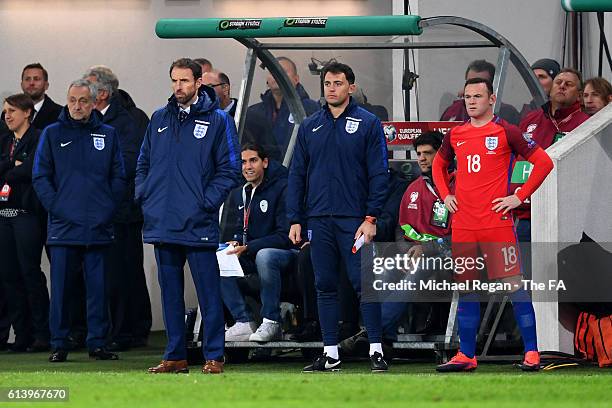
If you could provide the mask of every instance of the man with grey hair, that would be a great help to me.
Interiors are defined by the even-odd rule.
[[[67,339],[70,328],[69,300],[72,295],[75,276],[83,269],[87,301],[87,345],[90,357],[102,360],[116,360],[118,356],[104,349],[108,328],[108,317],[105,292],[106,251],[114,238],[112,220],[115,212],[125,193],[125,175],[117,133],[113,128],[102,123],[98,114],[93,113],[98,88],[87,79],[79,79],[71,83],[68,89],[67,104],[62,110],[57,122],[45,128],[41,136],[35,157],[32,176],[34,188],[41,202],[48,212],[48,228],[47,243],[51,256],[51,292],[49,320],[52,352],[49,358],[50,362],[64,362],[67,358]]]
[[[143,219],[141,210],[134,202],[135,175],[137,158],[144,136],[138,133],[135,121],[116,96],[119,81],[116,76],[108,67],[96,66],[88,69],[84,76],[98,87],[98,95],[95,102],[95,109],[102,114],[102,122],[114,128],[118,134],[120,146],[124,163],[128,188],[113,220],[115,239],[109,250],[109,266],[107,274],[108,296],[110,310],[111,328],[108,347],[109,351],[121,351],[129,349],[133,345],[141,345],[146,342],[152,322],[150,301],[143,266],[144,258],[143,254],[142,233]]]
[[[96,65],[91,67],[85,75],[87,77],[91,80],[91,76],[90,73],[94,71],[101,72],[108,74],[112,88],[112,95],[132,117],[138,136],[143,138],[149,123],[149,118],[145,112],[137,107],[134,101],[129,93],[123,89],[119,88],[119,81],[117,77],[109,67],[102,65]]]

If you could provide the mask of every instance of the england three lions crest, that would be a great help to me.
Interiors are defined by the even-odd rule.
[[[487,136],[485,139],[485,147],[489,150],[495,150],[498,146],[498,137],[496,136]]]
[[[352,117],[347,117],[345,127],[346,132],[350,134],[353,134],[358,130],[361,119],[351,118]]]
[[[105,139],[100,137],[93,137],[93,144],[95,148],[96,149],[100,151],[104,149],[105,147]]]
[[[200,121],[196,120],[196,123],[194,129],[193,134],[195,138],[200,139],[205,137],[208,129],[209,122]]]

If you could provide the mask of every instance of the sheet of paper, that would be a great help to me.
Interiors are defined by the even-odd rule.
[[[241,265],[236,254],[229,254],[227,253],[235,247],[231,246],[232,245],[217,250],[216,254],[218,262],[221,277],[228,277],[232,276],[243,277],[244,275]]]
[[[365,237],[362,233],[357,239],[355,242],[353,247],[352,248],[352,253],[354,254],[364,245],[365,241]]]

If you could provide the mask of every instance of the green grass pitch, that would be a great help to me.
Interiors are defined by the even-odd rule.
[[[385,374],[370,374],[368,362],[344,362],[341,373],[304,374],[300,372],[305,362],[296,358],[282,357],[271,362],[227,365],[225,374],[216,376],[200,374],[200,366],[191,366],[189,375],[150,375],[145,372],[147,367],[157,364],[161,356],[163,339],[156,335],[152,346],[121,353],[121,360],[101,362],[90,360],[85,352],[70,353],[69,362],[62,364],[47,363],[47,353],[27,354],[0,353],[0,388],[15,387],[69,387],[69,401],[56,403],[0,402],[0,406],[17,407],[33,406],[54,407],[258,407],[321,407],[332,408],[341,406],[360,407],[491,407],[495,408],[525,406],[550,407],[581,407],[612,406],[612,370],[593,367],[568,368],[536,373],[523,373],[509,364],[481,364],[475,373],[435,374],[434,364],[402,362],[392,364],[390,372]]]

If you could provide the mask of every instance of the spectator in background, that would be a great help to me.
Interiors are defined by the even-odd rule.
[[[373,105],[369,103],[367,98],[362,88],[356,85],[355,91],[352,95],[356,102],[364,108],[375,115],[382,121],[388,121],[388,111],[384,106],[380,105]]]
[[[549,97],[553,82],[554,79],[561,69],[561,68],[558,62],[552,59],[545,58],[536,61],[531,67],[543,90],[547,98]],[[521,120],[531,111],[532,111],[540,107],[533,101],[532,101],[528,104],[525,104],[522,109],[520,114]]]
[[[213,70],[213,66],[209,59],[203,58],[196,58],[192,60],[201,66],[202,75]]]
[[[583,96],[584,112],[591,116],[608,105],[608,103],[612,102],[612,85],[606,79],[599,77],[591,78],[585,81]]]
[[[109,267],[107,273],[111,325],[110,340],[108,347],[109,351],[122,351],[130,348],[133,341],[137,346],[146,343],[152,320],[150,301],[143,266],[144,260],[142,238],[142,214],[134,199],[136,162],[144,136],[137,133],[137,123],[123,106],[116,96],[113,83],[118,83],[117,77],[109,69],[90,68],[83,77],[94,83],[99,89],[94,108],[102,114],[102,122],[113,127],[117,131],[126,174],[127,188],[113,221],[115,239],[109,250]]]
[[[67,358],[67,338],[70,328],[68,301],[73,289],[71,283],[83,264],[87,297],[87,343],[90,357],[102,360],[116,360],[119,356],[104,349],[109,326],[105,287],[106,250],[113,240],[112,218],[125,192],[125,177],[117,133],[113,128],[102,123],[98,114],[93,113],[98,89],[89,81],[81,79],[71,83],[68,89],[67,104],[57,122],[44,130],[36,152],[33,174],[33,185],[40,200],[49,213],[47,244],[51,254],[51,304],[49,320],[50,324],[52,353],[48,360],[53,363],[64,362]]]
[[[113,89],[113,95],[118,100],[122,107],[128,111],[133,118],[136,128],[136,132],[139,137],[143,138],[150,120],[144,111],[137,107],[134,101],[128,92],[119,88],[119,82],[116,76],[110,68],[102,65],[91,66],[90,70],[95,70],[101,72],[105,72],[113,77],[111,84]]]
[[[231,192],[231,205],[237,206],[239,217],[242,221],[230,244],[235,248],[230,252],[237,254],[246,273],[257,273],[260,281],[261,315],[264,321],[253,333],[253,322],[246,309],[246,305],[236,277],[221,277],[221,286],[223,301],[230,311],[236,323],[225,332],[225,341],[251,341],[264,342],[282,339],[280,304],[281,288],[281,276],[289,270],[296,258],[296,252],[290,250],[291,246],[288,236],[289,227],[286,215],[285,195],[287,186],[287,169],[277,162],[269,160],[264,150],[256,145],[248,143],[242,146],[242,172],[247,183]]]
[[[46,93],[49,87],[48,74],[45,68],[39,63],[32,63],[23,68],[21,80],[21,88],[23,92],[31,97],[34,103],[34,111],[31,121],[31,125],[42,131],[48,125],[56,122],[61,111],[62,107],[51,99]]]
[[[217,70],[211,70],[203,73],[202,80],[203,85],[211,86],[215,91],[219,100],[220,107],[231,116],[234,117],[237,106],[237,99],[231,97],[231,88],[230,81],[226,74]]]
[[[270,159],[282,162],[285,155],[294,126],[294,119],[284,98],[281,89],[272,75],[268,72],[266,83],[269,89],[261,97],[262,101],[249,107],[246,114],[245,129],[245,140],[252,142],[262,147],[268,154]],[[301,84],[295,63],[287,57],[278,57],[277,61],[282,67],[293,84],[305,110],[307,116],[313,113],[319,109],[319,104],[309,98],[308,94]]]
[[[587,114],[581,111],[580,94],[582,87],[581,73],[571,68],[564,68],[554,79],[550,94],[550,101],[538,109],[529,113],[521,123],[519,127],[523,133],[523,137],[529,141],[534,140],[541,148],[546,149],[589,118]],[[530,215],[530,202],[528,197],[519,207],[514,210],[514,214],[519,220],[517,227],[517,234],[520,242],[531,242]],[[511,181],[511,190],[516,193],[526,181],[531,171],[531,165],[520,158],[519,162],[515,163]],[[525,259],[530,258],[527,253]]]
[[[467,80],[474,78],[482,78],[487,80],[493,82],[495,74],[495,66],[486,60],[475,60],[470,63],[466,69],[465,78]],[[445,121],[460,121],[464,122],[470,119],[469,118],[463,98],[463,91],[460,91],[459,95],[461,99],[457,100],[446,109],[442,115],[440,120]],[[502,102],[499,111],[499,116],[509,122],[516,125],[519,123],[520,116],[516,109],[512,106]]]
[[[32,186],[32,168],[40,131],[29,123],[34,110],[33,100],[27,94],[16,94],[6,98],[3,107],[6,124],[12,133],[12,137],[5,137],[0,142],[0,214],[0,259],[2,263],[0,279],[5,288],[6,299],[9,313],[15,333],[15,342],[9,349],[16,352],[28,351],[47,351],[49,347],[49,298],[45,276],[40,268],[43,240],[43,230],[39,214],[40,204]]]

